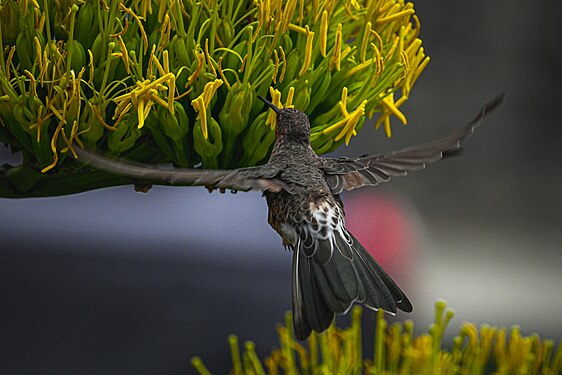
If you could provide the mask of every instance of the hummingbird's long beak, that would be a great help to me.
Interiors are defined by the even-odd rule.
[[[278,114],[280,111],[280,109],[271,102],[264,98],[265,97],[259,96],[257,97],[261,100],[270,108],[276,113]]]

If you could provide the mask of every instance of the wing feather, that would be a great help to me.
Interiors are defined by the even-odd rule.
[[[358,158],[322,158],[322,168],[326,176],[326,180],[333,194],[338,194],[345,190],[351,190],[364,186],[374,186],[387,181],[392,177],[405,176],[408,172],[425,168],[427,164],[435,162],[447,156],[458,152],[463,142],[473,134],[475,129],[479,127],[487,118],[491,112],[503,103],[505,95],[501,94],[482,107],[477,116],[468,124],[445,137],[428,143],[409,147],[390,153],[374,155],[365,155]]]
[[[256,167],[227,170],[209,170],[178,168],[167,168],[160,166],[127,161],[121,159],[117,160],[77,147],[75,149],[79,160],[97,169],[113,174],[130,177],[145,182],[159,182],[173,185],[196,186],[203,186],[240,191],[256,190],[278,192],[282,190],[291,191],[288,185],[276,177],[282,170],[270,164]]]

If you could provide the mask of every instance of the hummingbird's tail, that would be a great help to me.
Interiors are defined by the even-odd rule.
[[[345,314],[355,302],[375,310],[382,309],[393,314],[399,309],[406,312],[410,312],[414,309],[407,297],[390,277],[366,250],[356,238],[344,228],[344,231],[335,231],[332,238],[317,242],[315,251],[311,254],[306,248],[306,241],[299,242],[295,247],[293,257],[293,293],[293,320],[296,337],[300,340],[304,340],[310,335],[311,331],[322,332],[327,329],[333,320],[335,314]]]

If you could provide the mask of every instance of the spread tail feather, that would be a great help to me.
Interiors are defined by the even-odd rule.
[[[321,332],[328,328],[333,320],[335,314],[346,314],[354,303],[359,303],[375,310],[381,309],[394,314],[399,309],[406,312],[410,312],[414,309],[407,297],[390,277],[372,257],[353,235],[346,231],[346,236],[342,236],[340,232],[334,232],[335,239],[320,241],[314,254],[306,253],[301,242],[294,247],[293,262],[292,292],[293,308],[293,319],[295,334],[299,340],[305,340],[312,331]]]

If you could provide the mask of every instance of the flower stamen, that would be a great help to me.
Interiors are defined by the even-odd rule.
[[[201,121],[201,127],[204,139],[208,139],[207,112],[208,107],[216,91],[224,82],[220,79],[215,79],[215,80],[206,84],[202,93],[195,99],[191,103],[194,109],[197,113],[197,117],[196,119]]]

